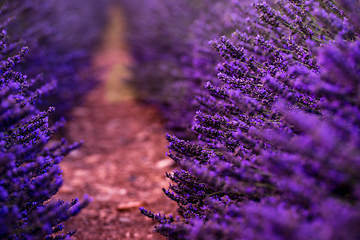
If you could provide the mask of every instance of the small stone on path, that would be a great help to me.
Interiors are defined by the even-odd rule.
[[[174,164],[175,166],[175,162],[171,159],[165,159],[158,161],[155,165],[155,167],[159,169],[173,166]]]
[[[138,208],[144,205],[144,202],[140,201],[133,201],[135,202],[123,203],[122,203],[117,206],[117,210],[122,211],[127,211],[131,210],[135,208]]]

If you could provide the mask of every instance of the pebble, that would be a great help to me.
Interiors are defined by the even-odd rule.
[[[131,222],[131,219],[126,217],[121,217],[117,220],[119,220],[119,222],[123,223],[127,223]]]
[[[82,157],[82,152],[78,149],[74,149],[76,150],[72,150],[69,154],[69,156],[76,158],[78,158]]]
[[[117,210],[122,211],[127,211],[131,210],[135,208],[138,208],[144,205],[144,202],[140,201],[133,201],[135,202],[122,203],[118,204],[117,209]]]
[[[71,186],[67,185],[64,185],[60,187],[59,192],[60,193],[68,194],[73,192],[74,190],[75,189]]]
[[[171,159],[164,159],[159,161],[155,164],[155,167],[158,169],[160,169],[172,166],[173,164],[174,166],[174,161]]]

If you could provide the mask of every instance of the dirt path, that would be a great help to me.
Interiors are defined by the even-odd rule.
[[[93,202],[77,216],[66,223],[66,230],[77,228],[77,232],[72,239],[92,239],[96,240],[111,239],[165,239],[154,232],[154,222],[141,215],[138,209],[141,205],[152,211],[175,215],[175,205],[165,197],[160,188],[168,186],[168,181],[165,177],[165,171],[172,171],[171,161],[165,157],[166,147],[165,132],[160,115],[154,108],[136,102],[134,92],[119,80],[129,75],[126,65],[131,62],[127,53],[125,44],[119,38],[122,26],[121,15],[116,11],[112,11],[112,18],[105,40],[104,46],[95,57],[94,67],[105,67],[102,76],[102,82],[100,86],[89,94],[84,105],[73,110],[73,119],[66,125],[67,139],[70,142],[82,140],[86,141],[83,146],[66,157],[61,164],[63,171],[64,184],[55,198],[59,198],[67,201],[77,197],[81,197],[86,193],[93,197]]]

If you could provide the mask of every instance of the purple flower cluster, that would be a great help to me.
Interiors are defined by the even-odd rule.
[[[186,141],[171,135],[167,135],[170,151],[168,155],[183,169],[167,175],[174,183],[162,191],[172,200],[178,203],[180,217],[157,215],[141,208],[143,214],[159,222],[155,229],[169,239],[328,239],[359,239],[360,209],[360,100],[360,54],[359,1],[341,0],[320,1],[310,0],[281,0],[250,4],[234,0],[228,13],[223,11],[224,29],[238,29],[229,37],[224,36],[209,42],[223,60],[217,67],[217,80],[206,82],[205,89],[195,98],[200,108],[196,113],[192,129],[198,136],[198,141]],[[199,78],[207,79],[207,74],[199,70]],[[208,64],[214,64],[214,58],[204,59]],[[213,24],[218,25],[217,19],[213,19]]]
[[[214,66],[222,60],[211,48],[207,43],[209,38],[214,38],[218,36],[236,30],[227,23],[228,19],[223,19],[222,14],[229,9],[229,0],[222,2],[215,0],[184,0],[175,2],[154,0],[147,1],[139,0],[132,1],[121,1],[129,14],[129,39],[132,55],[136,62],[133,78],[130,83],[134,84],[140,95],[147,102],[154,103],[159,106],[167,120],[167,128],[173,133],[185,138],[195,137],[190,130],[193,120],[193,116],[199,106],[193,100],[207,80],[213,79],[216,72]],[[217,19],[218,24],[213,24],[213,19]],[[224,28],[226,24],[230,28]]]
[[[106,20],[107,9],[109,1],[81,0],[77,1],[65,0],[60,2],[55,0],[43,1],[44,0],[18,1],[4,1],[4,10],[1,17],[2,23],[11,19],[7,25],[7,37],[16,44],[9,46],[9,51],[17,46],[15,45],[26,45],[31,49],[25,61],[21,65],[17,67],[17,71],[26,71],[28,76],[35,76],[40,73],[43,74],[41,82],[37,87],[53,80],[57,80],[57,86],[51,93],[43,97],[37,104],[40,110],[45,110],[50,105],[57,109],[56,113],[52,114],[51,119],[58,120],[62,117],[74,106],[78,105],[89,90],[93,88],[96,83],[96,78],[94,73],[89,71],[91,56],[90,55],[95,45],[100,39],[103,26]]]
[[[66,121],[62,118],[57,122],[49,121],[49,117],[54,114],[55,108],[50,105],[57,106],[62,114],[77,103],[77,99],[87,91],[94,81],[86,82],[86,78],[80,78],[81,69],[88,65],[89,50],[98,37],[100,24],[91,26],[92,13],[105,14],[96,5],[86,4],[82,1],[46,1],[35,0],[31,1],[2,1],[0,5],[0,71],[0,224],[0,239],[67,239],[76,232],[61,233],[64,226],[63,222],[67,220],[89,204],[90,200],[87,195],[80,203],[78,199],[67,202],[51,199],[57,192],[62,184],[62,171],[59,166],[60,161],[71,151],[81,146],[82,142],[69,144],[63,139],[50,145],[49,140],[51,136],[63,126]],[[88,22],[84,21],[85,17],[87,13]],[[29,47],[23,47],[26,43]]]
[[[47,202],[56,193],[62,184],[61,171],[58,165],[62,158],[71,150],[79,147],[82,143],[75,143],[71,145],[67,145],[65,140],[51,146],[47,145],[49,138],[64,122],[59,122],[51,127],[48,122],[48,116],[55,110],[52,106],[46,111],[39,111],[33,104],[41,95],[55,87],[51,84],[46,85],[32,92],[31,86],[37,83],[37,79],[32,79],[14,69],[28,51],[28,48],[22,48],[19,54],[6,58],[2,55],[1,66],[0,64],[1,82],[0,93],[1,97],[0,112],[0,144],[1,148],[0,159],[0,239],[44,239],[46,235],[50,239],[63,239],[74,233],[53,237],[49,235],[61,231],[63,227],[62,222],[74,215],[90,202],[87,198],[81,203],[76,199],[69,203],[59,200],[55,202]],[[6,42],[1,42],[2,54],[6,52]],[[0,36],[3,41],[6,36],[5,30]]]

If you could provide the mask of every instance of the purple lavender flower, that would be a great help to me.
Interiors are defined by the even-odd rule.
[[[156,217],[143,210],[144,214],[158,221],[156,231],[170,239],[359,239],[360,233],[356,227],[360,222],[360,183],[358,174],[360,170],[359,135],[359,60],[360,51],[358,34],[358,2],[351,8],[348,1],[294,1],[279,0],[253,4],[253,11],[236,0],[234,10],[224,14],[225,22],[236,25],[237,31],[230,37],[224,36],[209,42],[224,61],[217,66],[218,79],[207,83],[197,98],[201,110],[197,112],[192,129],[199,135],[198,141],[185,141],[173,136],[168,136],[171,156],[183,169],[167,175],[175,184],[170,184],[169,189],[163,189],[164,193],[179,206],[178,212],[184,220],[163,221],[166,217]],[[215,63],[212,57],[207,63]],[[338,231],[339,225],[343,231]]]
[[[28,76],[34,78],[39,74],[43,74],[34,88],[39,88],[44,84],[56,80],[57,82],[57,87],[53,89],[52,94],[44,94],[41,101],[37,101],[38,108],[45,111],[49,105],[53,106],[58,110],[50,117],[52,122],[66,116],[69,110],[80,103],[87,92],[95,86],[96,82],[96,78],[90,68],[90,55],[94,48],[94,45],[99,42],[102,30],[105,23],[108,6],[109,1],[74,1],[65,0],[60,3],[57,1],[51,0],[45,2],[41,0],[21,1],[12,1],[6,0],[4,3],[6,10],[2,11],[1,22],[11,19],[6,27],[7,33],[7,38],[14,44],[10,44],[5,51],[10,52],[22,45],[27,45],[31,50],[22,64],[16,67],[16,70],[27,73]],[[82,74],[85,72],[91,72],[91,74]]]
[[[197,105],[193,100],[205,82],[214,78],[216,71],[213,66],[221,60],[207,43],[208,39],[233,30],[229,19],[224,19],[220,16],[225,12],[230,5],[214,0],[186,1],[172,2],[154,0],[148,1],[136,0],[134,1],[122,1],[129,14],[129,38],[132,54],[136,62],[135,68],[142,71],[134,70],[135,75],[131,80],[144,100],[160,107],[167,121],[167,126],[170,131],[188,139],[194,136],[190,130],[193,120],[193,115],[196,111]],[[214,18],[219,20],[219,25],[212,24]],[[229,28],[225,28],[221,23],[227,24]]]
[[[24,47],[16,54],[12,54],[22,42],[20,41],[14,44],[8,42],[9,38],[4,30],[0,35],[1,45],[0,62],[0,130],[0,140],[0,239],[66,239],[76,232],[71,232],[55,236],[63,229],[63,222],[75,215],[91,201],[86,195],[81,203],[76,199],[71,202],[57,201],[48,201],[59,189],[62,183],[61,170],[58,164],[68,152],[79,147],[82,143],[67,144],[65,140],[49,146],[48,142],[52,134],[57,131],[64,123],[64,119],[54,124],[49,123],[49,115],[55,111],[54,107],[50,107],[43,111],[39,110],[35,105],[42,96],[55,88],[56,82],[41,83],[41,75],[28,76],[17,70],[27,56],[28,48]],[[20,12],[30,6],[30,2],[18,8],[13,2],[5,2],[2,9],[1,21],[3,27],[11,31],[14,38],[16,31],[12,32],[14,26],[6,18]],[[25,69],[34,70],[30,64],[25,64]],[[20,13],[19,18],[24,17]]]

